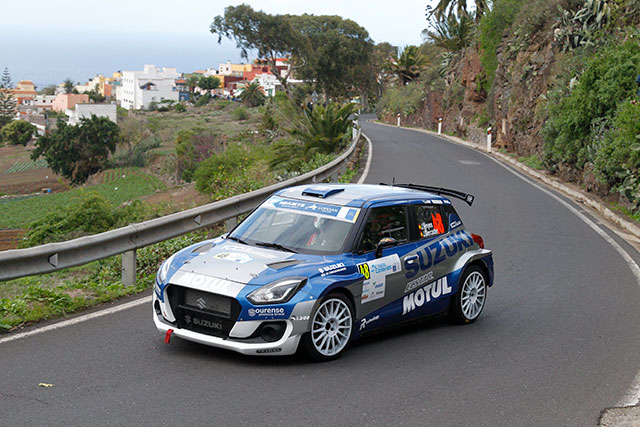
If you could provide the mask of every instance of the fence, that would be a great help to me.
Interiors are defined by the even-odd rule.
[[[338,175],[344,171],[347,161],[355,149],[361,134],[354,121],[353,142],[346,152],[329,164],[301,176],[254,191],[177,213],[98,234],[58,243],[52,243],[31,248],[10,250],[0,252],[0,281],[44,273],[48,273],[66,268],[80,265],[123,253],[122,270],[122,279],[124,284],[128,286],[135,284],[136,268],[136,250],[143,247],[222,222],[227,220],[227,228],[235,225],[238,216],[251,211],[272,193],[283,188],[299,184],[321,182],[328,178],[337,179]]]

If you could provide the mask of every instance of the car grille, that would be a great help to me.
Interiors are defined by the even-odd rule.
[[[225,296],[175,285],[171,285],[166,289],[170,305],[175,317],[179,328],[222,338],[227,338],[241,311],[240,305],[236,299]]]

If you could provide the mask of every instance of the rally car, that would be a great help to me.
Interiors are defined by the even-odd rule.
[[[267,199],[228,234],[184,248],[165,261],[158,272],[153,295],[153,319],[158,330],[164,333],[166,343],[173,336],[246,354],[259,355],[291,355],[301,346],[317,361],[326,361],[339,357],[352,341],[367,333],[396,323],[436,314],[444,314],[456,323],[473,323],[482,312],[494,276],[492,252],[484,247],[483,238],[467,231],[447,196],[459,198],[471,205],[475,197],[458,191],[412,184],[376,185],[325,184],[297,186],[280,190]]]

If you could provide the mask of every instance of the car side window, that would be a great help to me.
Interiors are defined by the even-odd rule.
[[[362,237],[357,249],[364,252],[374,250],[379,241],[385,237],[390,237],[401,243],[408,241],[408,231],[406,210],[405,206],[388,206],[371,209],[365,225]]]
[[[415,216],[418,229],[417,232],[417,236],[421,239],[430,237],[446,233],[448,228],[448,216],[443,211],[439,205],[424,204],[426,205],[419,205],[414,207],[415,211]]]

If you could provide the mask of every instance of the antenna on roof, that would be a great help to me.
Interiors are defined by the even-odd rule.
[[[392,179],[392,186],[395,185],[395,175]]]

